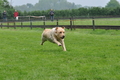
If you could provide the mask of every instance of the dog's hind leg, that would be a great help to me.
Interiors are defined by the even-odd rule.
[[[42,38],[41,46],[42,45],[43,45],[44,42],[48,40],[44,39],[46,38]]]

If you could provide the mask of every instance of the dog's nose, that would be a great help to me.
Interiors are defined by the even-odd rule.
[[[62,39],[66,38],[64,37],[66,36],[62,36]]]

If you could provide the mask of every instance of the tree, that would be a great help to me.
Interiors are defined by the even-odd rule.
[[[15,9],[23,11],[30,11],[41,10],[39,11],[52,9],[56,10],[60,10],[71,9],[75,9],[80,7],[80,5],[75,5],[75,3],[66,2],[68,1],[66,0],[39,0],[39,2],[34,5],[28,4],[20,6],[15,6]],[[23,7],[24,7],[24,8],[23,9]]]
[[[0,0],[0,14],[1,14],[0,18],[2,18],[2,14],[5,9],[7,13],[7,17],[9,18],[13,17],[13,14],[14,10],[12,6],[10,6],[9,2],[6,0]]]
[[[10,7],[9,4],[10,3],[6,0],[0,0],[0,8]]]
[[[109,0],[111,1],[107,3],[106,7],[109,8],[113,8],[120,7],[120,3],[116,0]]]
[[[27,2],[27,6],[28,8],[32,8],[34,6],[32,4],[28,3]]]

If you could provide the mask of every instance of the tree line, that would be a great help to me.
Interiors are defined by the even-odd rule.
[[[38,3],[34,4],[34,5],[30,3],[25,4],[20,6],[15,6],[14,8],[21,11],[27,11],[27,12],[31,11],[35,11],[39,10],[39,11],[52,9],[56,10],[60,10],[73,9],[77,9],[83,7],[88,8],[91,6],[82,6],[82,4],[78,4],[80,5],[73,3],[69,2],[66,0],[39,0]],[[114,7],[120,7],[120,3],[116,0],[110,0],[106,5],[105,7],[114,8],[112,7],[116,8]]]
[[[81,7],[81,5],[77,5],[74,3],[69,2],[66,0],[39,0],[38,3],[37,3],[34,5],[30,3],[25,4],[20,6],[15,6],[14,8],[21,11],[28,11],[26,12],[31,11],[32,11],[41,10],[39,11],[51,9],[58,10],[73,9],[75,9]]]
[[[62,10],[54,10],[55,14],[55,16],[54,14],[55,18],[62,18],[65,17],[63,18],[67,17],[65,18],[74,17],[86,17],[101,16],[120,16],[120,7],[114,8],[104,8],[96,7],[93,7],[89,8],[82,8],[76,9]],[[19,12],[19,16],[44,16],[49,17],[49,12],[50,10],[41,11],[37,10],[39,11],[32,11],[28,12],[24,11],[25,12],[17,11]],[[8,10],[7,8],[6,12],[7,11],[8,18],[11,19],[13,18],[13,15],[14,9]],[[2,11],[1,13],[1,19],[2,17]]]
[[[86,17],[101,16],[120,16],[120,8],[119,3],[117,6],[113,5],[115,6],[113,7],[114,6],[112,5],[116,3],[114,2],[113,1],[115,0],[111,0],[106,6],[107,7],[82,7],[75,9],[70,9],[56,10],[54,9],[55,14],[55,18],[68,17],[66,18],[73,17]],[[14,18],[13,15],[15,9],[10,5],[9,4],[7,0],[0,0],[0,5],[1,3],[0,7],[0,11],[1,15],[0,17],[2,20],[2,14],[5,9],[7,13],[7,18],[10,19]],[[42,10],[28,11],[22,11],[18,10],[19,14],[19,16],[44,16],[49,17],[49,11],[51,10],[44,10],[40,11]],[[119,2],[115,2],[117,3]]]
[[[112,8],[106,8],[102,7],[104,8],[98,7],[93,7],[89,8],[80,8],[76,9],[62,10],[57,10],[53,11],[55,12],[55,17],[58,18],[63,17],[61,18],[66,17],[68,17],[66,18],[71,17],[86,17],[101,16],[120,16],[120,7]],[[49,17],[49,10],[45,10],[47,11],[35,11],[25,12],[27,11],[21,12],[21,16],[29,16],[27,15],[34,16],[44,16]]]

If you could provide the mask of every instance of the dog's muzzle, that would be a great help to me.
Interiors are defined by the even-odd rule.
[[[61,39],[64,39],[65,37],[66,36],[62,36]]]

